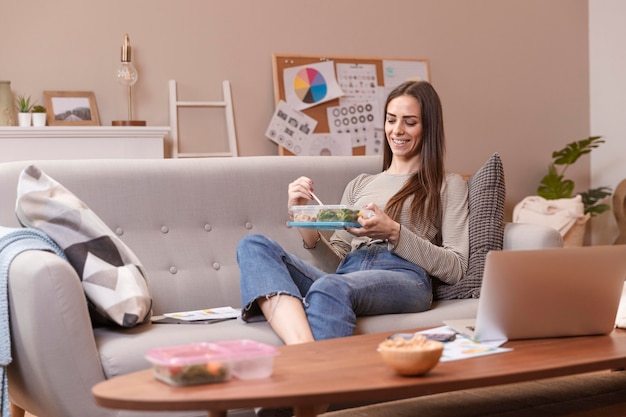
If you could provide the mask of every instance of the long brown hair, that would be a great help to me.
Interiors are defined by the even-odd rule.
[[[409,197],[413,197],[411,203],[412,222],[423,216],[432,222],[440,232],[442,212],[440,194],[445,172],[444,168],[445,140],[443,121],[443,113],[440,98],[430,83],[423,81],[408,81],[395,88],[389,95],[386,101],[384,115],[385,121],[387,116],[387,109],[391,100],[404,95],[415,98],[420,106],[422,127],[423,129],[421,142],[419,146],[419,169],[389,201],[385,209],[388,215],[398,221],[404,204]],[[390,166],[393,155],[389,143],[385,141],[383,164],[383,170],[387,170]]]

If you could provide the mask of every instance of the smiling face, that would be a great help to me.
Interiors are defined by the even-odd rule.
[[[420,105],[414,97],[406,95],[401,95],[391,100],[388,104],[385,119],[385,132],[388,143],[395,158],[410,159],[418,155],[420,151],[423,129]]]

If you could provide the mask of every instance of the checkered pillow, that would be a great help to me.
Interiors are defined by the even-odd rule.
[[[38,229],[44,232],[62,248],[70,263],[76,270],[81,280],[87,299],[93,322],[99,324],[114,324],[124,327],[132,327],[149,319],[151,315],[151,297],[147,286],[145,270],[135,255],[107,226],[94,212],[71,192],[32,164],[21,173],[18,185],[16,211],[17,216],[22,225]]]
[[[457,284],[447,285],[437,280],[434,281],[434,299],[479,298],[487,251],[493,250],[501,250],[504,236],[504,216],[505,190],[504,171],[499,155],[495,152],[485,163],[468,181],[469,233],[469,251],[468,268],[466,274]]]

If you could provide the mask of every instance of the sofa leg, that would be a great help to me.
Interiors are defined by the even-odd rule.
[[[11,402],[10,405],[11,416],[14,417],[24,417],[25,415],[25,410],[22,409]]]

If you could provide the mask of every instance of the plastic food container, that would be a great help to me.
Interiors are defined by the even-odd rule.
[[[196,343],[194,344],[182,345],[151,349],[146,354],[146,359],[152,363],[155,378],[171,385],[180,386],[203,384],[226,381],[231,378],[231,359],[228,350],[214,343]]]
[[[356,222],[359,210],[347,205],[305,205],[301,206],[293,206],[292,210],[294,217],[294,222]]]
[[[279,352],[274,346],[269,345],[250,340],[235,340],[216,342],[220,346],[226,348],[229,352],[232,358],[232,374],[239,379],[253,379],[266,378],[272,375],[274,359]]]
[[[291,208],[294,216],[293,222],[312,222],[335,223],[356,223],[359,216],[361,215],[367,217],[372,213],[370,210],[359,209],[355,207],[347,205],[304,205],[300,206],[294,206]]]
[[[171,385],[182,386],[221,382],[230,380],[232,374],[241,379],[248,379],[269,377],[273,371],[273,359],[279,353],[275,347],[250,340],[233,340],[229,341],[207,342],[150,349],[146,354],[146,358],[152,365],[155,378]]]

